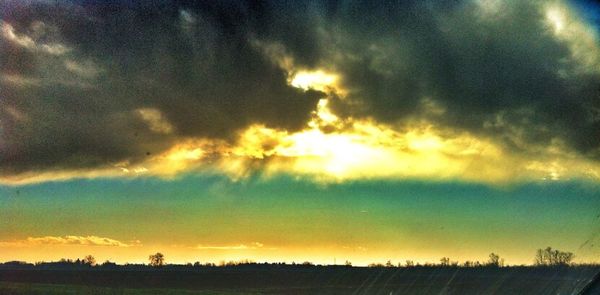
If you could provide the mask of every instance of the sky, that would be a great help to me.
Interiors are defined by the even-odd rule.
[[[599,5],[591,1],[508,1],[494,0],[373,2],[369,1],[228,1],[191,3],[179,1],[24,1],[0,0],[0,260],[48,261],[94,254],[99,261],[146,262],[148,255],[160,251],[172,263],[238,260],[338,263],[348,260],[357,265],[388,261],[437,262],[443,256],[458,261],[485,261],[491,251],[513,264],[532,264],[535,250],[549,246],[574,253],[578,262],[600,262],[600,123],[600,74]]]

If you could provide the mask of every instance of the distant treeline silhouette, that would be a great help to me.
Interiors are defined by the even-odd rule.
[[[269,262],[258,263],[247,259],[236,261],[222,261],[218,263],[213,263],[209,262],[203,263],[197,261],[193,263],[179,264],[167,264],[163,253],[158,252],[148,256],[149,264],[142,264],[128,263],[120,265],[114,262],[108,261],[101,263],[97,263],[94,256],[88,255],[80,259],[67,259],[63,258],[58,261],[29,263],[21,261],[9,261],[4,263],[0,263],[0,269],[107,269],[116,268],[139,269],[161,268],[170,269],[181,269],[215,267],[263,266],[286,266],[309,267],[353,267],[352,263],[347,260],[343,265],[325,265],[317,264],[307,261],[299,263],[293,262],[289,263],[283,262],[267,263]],[[416,263],[412,260],[407,260],[403,263],[399,263],[395,264],[390,260],[384,263],[371,263],[366,267],[375,268],[388,268],[397,267],[412,268],[423,267],[427,268],[438,267],[447,268],[451,267],[455,268],[500,267],[509,267],[499,255],[495,253],[490,253],[487,261],[482,262],[478,261],[464,261],[462,264],[457,261],[453,261],[448,257],[442,257],[438,263]],[[565,252],[549,247],[536,251],[533,265],[518,265],[518,267],[554,267],[577,266],[596,266],[599,264],[589,263],[582,263],[576,264],[572,261],[574,257],[573,253],[569,252]]]
[[[534,264],[540,266],[544,265],[548,266],[557,265],[567,265],[571,264],[574,257],[574,254],[570,252],[565,252],[548,247],[545,249],[538,249],[536,253]]]

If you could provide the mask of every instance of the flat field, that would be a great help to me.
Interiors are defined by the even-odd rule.
[[[519,267],[485,268],[422,267],[404,268],[322,267],[274,266],[257,266],[166,268],[159,269],[123,267],[111,269],[96,268],[71,270],[55,269],[8,269],[0,270],[0,294],[386,294],[575,294],[591,281],[594,275],[600,271],[599,267],[572,267],[550,268]]]

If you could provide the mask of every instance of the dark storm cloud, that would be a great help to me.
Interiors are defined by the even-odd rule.
[[[544,145],[559,138],[584,155],[597,158],[600,144],[600,70],[584,69],[573,55],[569,43],[556,37],[545,20],[542,1],[494,1],[502,7],[486,11],[474,1],[404,1],[380,3],[373,1],[272,2],[214,1],[183,2],[159,1],[134,4],[129,2],[79,1],[72,2],[4,1],[0,8],[4,35],[0,43],[1,96],[0,101],[0,173],[6,174],[34,170],[110,165],[120,161],[140,161],[148,152],[159,153],[184,136],[232,139],[237,131],[253,123],[294,130],[303,127],[322,93],[300,91],[286,84],[286,73],[255,43],[280,45],[293,58],[297,66],[307,68],[325,67],[338,72],[349,93],[347,98],[333,101],[334,111],[343,116],[372,117],[380,121],[395,124],[417,119],[425,119],[457,129],[498,139],[516,150],[526,150],[529,145]],[[141,109],[157,111],[172,128],[172,132],[158,132],[136,112]],[[6,35],[11,27],[16,37],[11,40]],[[427,111],[431,104],[443,112]]]
[[[596,57],[594,66],[585,65],[581,55],[599,53],[579,44],[572,45],[573,39],[585,39],[570,31],[571,39],[565,40],[555,36],[552,25],[547,21],[546,8],[559,1],[405,1],[378,3],[367,1],[340,1],[331,3],[321,12],[320,23],[315,24],[321,30],[309,35],[311,39],[297,44],[311,44],[306,48],[292,46],[287,48],[303,60],[306,51],[317,51],[319,56],[307,61],[320,63],[339,72],[350,94],[346,101],[336,100],[334,107],[338,113],[347,116],[369,116],[385,122],[394,123],[426,118],[449,127],[499,139],[509,147],[522,151],[533,145],[546,145],[557,138],[585,155],[596,158],[600,157],[600,65]],[[423,105],[432,102],[445,112],[436,116],[424,111]],[[279,39],[283,45],[303,35],[287,34]],[[581,52],[573,54],[574,47]],[[596,38],[594,46],[599,46]]]
[[[237,131],[253,123],[262,123],[268,126],[293,130],[303,127],[321,94],[313,91],[303,92],[286,84],[286,73],[250,44],[252,14],[260,14],[259,8],[241,3],[223,3],[197,8],[164,1],[146,4],[95,2],[30,2],[8,1],[0,6],[3,32],[0,59],[2,79],[0,123],[1,133],[0,152],[0,170],[5,174],[34,170],[93,167],[143,159],[148,152],[157,153],[172,145],[178,138],[192,136],[232,139]],[[153,131],[136,111],[141,109],[152,110],[171,126],[169,134]]]

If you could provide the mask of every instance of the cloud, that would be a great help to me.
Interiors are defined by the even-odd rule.
[[[571,28],[568,33],[558,35],[546,14],[553,8],[549,1],[504,1],[504,8],[493,16],[481,17],[481,6],[467,1],[448,7],[442,7],[413,4],[411,9],[395,11],[393,17],[378,10],[370,13],[380,16],[379,21],[368,19],[353,26],[340,26],[330,33],[342,40],[324,55],[346,52],[340,60],[331,65],[344,77],[344,85],[353,89],[345,100],[336,100],[334,108],[340,114],[375,118],[379,121],[394,124],[404,124],[416,120],[432,120],[450,128],[471,132],[479,136],[493,137],[515,152],[528,152],[531,145],[547,145],[554,140],[561,140],[587,157],[598,159],[600,143],[596,135],[600,130],[600,122],[594,114],[598,109],[600,77],[600,64],[594,53],[600,49],[595,29],[579,20],[568,4],[558,1],[565,25]],[[420,108],[423,99],[433,101],[444,110],[443,114],[424,113]],[[341,13],[340,24],[350,24],[347,14]],[[374,34],[360,34],[365,27]],[[361,5],[349,6],[360,11]]]
[[[141,116],[144,121],[146,121],[149,126],[150,130],[160,133],[165,133],[167,134],[172,132],[173,128],[171,124],[166,121],[164,117],[160,111],[156,109],[146,108],[142,108],[135,111]]]
[[[0,22],[0,29],[5,40],[6,40],[29,50],[40,51],[52,55],[62,55],[69,51],[70,49],[59,43],[51,43],[41,44],[33,40],[30,36],[24,35],[18,35],[15,31],[13,26],[8,23],[4,22]],[[44,30],[44,23],[35,23],[33,28],[37,30]]]
[[[93,78],[97,76],[101,71],[93,62],[89,61],[78,62],[71,60],[65,60],[64,64],[66,69],[74,73],[87,78]]]
[[[599,181],[600,165],[571,151],[559,142],[555,142],[545,147],[536,149],[536,158],[516,153],[490,138],[479,138],[467,132],[449,132],[438,126],[425,123],[406,126],[404,130],[394,130],[387,125],[368,120],[347,120],[343,123],[333,115],[327,112],[326,121],[318,119],[310,122],[315,126],[300,132],[288,133],[267,129],[263,126],[254,126],[244,133],[229,158],[221,159],[221,170],[231,172],[234,178],[240,176],[240,166],[252,166],[252,164],[239,164],[240,159],[259,159],[264,162],[261,168],[266,176],[281,173],[309,176],[325,182],[375,178],[400,179],[451,179],[498,184],[523,181],[551,181],[577,179]],[[324,132],[321,128],[342,125],[343,131]]]
[[[0,111],[1,130],[0,161],[0,174],[6,176],[36,172],[95,169],[105,169],[121,162],[138,163],[147,159],[148,154],[158,154],[189,138],[234,139],[238,132],[254,122],[295,131],[304,126],[322,93],[311,90],[304,90],[288,85],[286,73],[251,44],[251,30],[245,26],[232,26],[233,21],[248,22],[252,15],[243,16],[246,4],[233,7],[185,7],[177,5],[148,4],[141,7],[121,6],[115,14],[110,5],[81,5],[69,2],[54,4],[39,2],[18,3],[9,1],[1,4],[2,35],[0,65],[0,81],[3,92]],[[19,121],[5,111],[6,106],[36,120],[27,122]],[[60,52],[58,43],[66,49]]]
[[[173,176],[190,170],[218,170],[240,178],[255,170],[330,176],[340,180],[361,177],[404,177],[453,178],[493,182],[526,179],[598,178],[600,155],[600,46],[598,31],[571,2],[560,0],[512,1],[467,0],[450,2],[414,1],[373,4],[369,2],[349,1],[319,3],[271,2],[200,3],[185,5],[170,1],[137,5],[28,2],[19,6],[13,0],[0,4],[1,33],[0,82],[4,94],[0,106],[0,182],[22,183],[83,177],[148,175]]]
[[[139,246],[141,245],[140,241],[133,241],[126,243],[110,238],[94,236],[66,236],[62,237],[58,236],[47,236],[43,237],[29,237],[23,240],[5,241],[0,241],[0,247],[25,247],[45,245],[76,245],[97,246],[120,247],[126,247]]]

